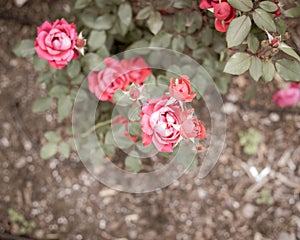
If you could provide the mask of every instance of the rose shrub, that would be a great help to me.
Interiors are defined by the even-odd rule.
[[[43,84],[48,91],[44,97],[37,99],[33,106],[34,112],[44,112],[56,106],[59,120],[62,121],[70,116],[74,99],[82,82],[88,81],[90,90],[100,101],[96,116],[99,122],[109,119],[116,97],[121,91],[126,93],[134,104],[144,101],[141,86],[134,86],[140,91],[128,90],[135,84],[142,85],[150,77],[160,80],[167,79],[164,84],[169,85],[168,79],[161,73],[152,73],[142,58],[119,60],[110,58],[111,55],[131,49],[143,47],[155,47],[168,48],[189,55],[202,65],[212,77],[221,93],[226,93],[233,75],[247,74],[256,81],[270,82],[276,77],[279,81],[300,82],[300,57],[290,45],[290,37],[287,31],[286,18],[299,17],[299,7],[296,3],[286,6],[276,0],[253,1],[249,0],[176,0],[172,1],[158,0],[125,1],[121,0],[76,0],[68,18],[54,21],[47,21],[39,27],[36,41],[27,39],[20,42],[12,51],[19,57],[33,57],[34,69],[40,73],[36,81]],[[59,153],[66,158],[70,154],[71,140],[70,131],[65,130],[62,137],[65,141],[52,142],[58,138],[53,138],[53,133],[45,134],[46,142],[41,155],[44,159]],[[201,138],[205,135],[201,123],[189,115],[182,123],[181,128],[176,131],[176,125],[169,124],[170,139],[176,139],[178,130],[180,136],[184,138],[191,136]],[[190,101],[195,95],[183,77],[177,81],[173,80],[169,89],[171,96],[179,101]],[[171,143],[160,129],[155,129],[156,135],[151,134],[147,127],[148,134],[147,144],[150,139],[160,148],[170,150]],[[292,105],[297,90],[288,88],[285,94],[279,93],[274,98],[275,103],[282,106]],[[184,66],[183,74],[188,76],[192,81],[198,81],[192,69]],[[102,126],[96,132],[101,135],[101,139],[109,138],[108,129]],[[170,109],[170,118],[154,118],[158,122],[177,119]],[[97,68],[100,62],[105,62],[107,68],[101,69]],[[128,133],[138,132],[129,127],[136,124],[131,122],[128,129]],[[281,101],[292,93],[292,101]],[[107,146],[103,149],[113,155],[113,151]],[[202,78],[203,90],[204,92],[206,78]],[[87,54],[78,57],[78,52],[83,53]],[[145,115],[150,115],[149,108]],[[196,99],[201,97],[198,93]]]

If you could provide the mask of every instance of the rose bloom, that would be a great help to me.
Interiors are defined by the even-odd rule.
[[[279,90],[274,94],[272,99],[275,104],[281,107],[285,107],[292,106],[296,105],[300,100],[300,89],[297,85],[297,84],[293,83],[288,86],[288,88],[280,90]]]
[[[153,143],[156,148],[161,152],[172,152],[174,144],[180,140],[180,106],[178,102],[168,105],[166,105],[170,97],[166,96],[161,97],[156,99],[150,99],[147,103],[142,106],[142,110],[141,117],[142,117],[141,124],[143,133],[142,138],[143,145],[146,146]]]
[[[40,58],[47,60],[51,67],[61,69],[67,65],[69,61],[78,57],[78,53],[75,48],[75,44],[78,37],[76,30],[76,25],[73,23],[69,24],[64,18],[60,20],[56,20],[53,24],[46,21],[39,27],[37,29],[38,35],[35,41],[35,48],[37,53]]]
[[[216,18],[215,23],[215,27],[217,31],[222,32],[226,32],[228,27],[230,23],[236,16],[236,9],[232,7],[229,3],[225,2],[221,2],[219,3],[214,5],[214,14]]]
[[[193,138],[204,139],[206,136],[206,131],[204,127],[201,122],[195,117],[191,117],[193,118],[187,119],[182,122],[181,129],[180,129],[182,137],[188,139]]]
[[[113,97],[114,93],[118,90],[126,90],[126,87],[132,83],[135,83],[139,85],[143,84],[144,80],[151,74],[151,70],[144,60],[140,57],[136,57],[129,60],[123,60],[119,61],[112,58],[105,58],[104,61],[106,65],[106,68],[100,71],[96,71],[91,73],[88,77],[89,87],[90,92],[94,93],[99,100],[105,101],[109,101],[114,102]]]
[[[216,4],[219,3],[219,0],[201,0],[200,5],[199,4],[200,9],[204,9],[211,8]]]
[[[192,101],[196,95],[196,93],[193,93],[191,88],[191,84],[190,81],[187,76],[181,76],[180,78],[175,80],[172,78],[171,77],[170,82],[169,91],[171,96],[176,99],[185,102],[192,102]]]

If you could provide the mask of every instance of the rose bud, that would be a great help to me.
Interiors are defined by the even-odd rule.
[[[271,41],[271,46],[275,48],[279,47],[279,39],[277,38],[273,38]]]
[[[129,91],[129,96],[132,100],[136,100],[140,97],[140,93],[141,94],[139,89],[136,87],[131,87]]]
[[[176,99],[185,102],[192,102],[192,101],[196,95],[196,93],[194,92],[192,92],[191,85],[190,81],[187,76],[182,76],[178,79],[174,80],[174,78],[171,78],[170,81],[169,91],[171,96]]]
[[[85,46],[86,41],[83,39],[77,39],[76,42],[76,47],[81,48]]]

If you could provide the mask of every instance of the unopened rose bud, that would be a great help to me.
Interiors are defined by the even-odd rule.
[[[264,47],[268,47],[269,45],[269,41],[268,40],[264,40],[261,42],[261,46]]]
[[[163,15],[167,15],[168,13],[168,11],[163,9],[164,10],[159,10],[159,12]]]
[[[84,39],[77,39],[76,42],[76,47],[81,48],[83,48],[85,46],[86,40]]]
[[[281,11],[278,7],[278,10],[273,13],[278,17],[279,16],[281,16]]]
[[[271,46],[275,48],[279,47],[279,39],[277,38],[275,38],[271,40]]]
[[[129,91],[129,95],[131,99],[136,100],[140,97],[140,92],[138,88],[134,87],[132,87]]]

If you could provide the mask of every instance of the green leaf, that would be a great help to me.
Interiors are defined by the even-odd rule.
[[[291,8],[287,10],[283,11],[283,13],[285,17],[294,18],[300,17],[300,6],[296,6],[298,7]]]
[[[249,72],[252,78],[256,81],[258,81],[261,76],[262,76],[262,63],[260,59],[256,57],[252,56],[251,59],[251,63],[250,67]]]
[[[274,2],[266,1],[262,1],[264,2],[260,2],[259,5],[262,9],[268,12],[276,12],[274,11],[278,10],[279,7]]]
[[[121,4],[119,7],[118,11],[118,15],[122,23],[126,25],[127,26],[129,26],[131,22],[132,18],[132,12],[131,5],[125,2],[126,3]]]
[[[161,18],[161,14],[159,12],[155,11],[156,12],[151,12],[149,19],[147,20],[147,24],[151,32],[155,35],[157,35],[157,34],[161,29],[163,25],[163,22]]]
[[[183,52],[185,47],[185,39],[181,36],[180,35],[175,37],[174,37],[172,41],[172,49],[179,52]]]
[[[300,61],[300,57],[299,56],[291,47],[284,43],[280,43],[279,48],[280,50],[293,57],[299,61]]]
[[[80,73],[81,69],[80,62],[77,60],[73,60],[68,64],[67,68],[67,72],[68,76],[72,79],[74,78]]]
[[[61,142],[58,147],[58,151],[61,155],[62,157],[67,158],[70,156],[70,148],[69,144],[68,144],[65,142]]]
[[[38,112],[43,112],[49,109],[52,103],[52,98],[48,97],[42,97],[44,98],[40,98],[35,101],[33,105],[33,112],[37,113]]]
[[[87,72],[89,72],[93,70],[102,62],[102,58],[97,54],[93,53],[89,53],[83,56],[81,62],[82,60],[82,65],[84,66],[84,70]]]
[[[137,173],[141,170],[142,162],[140,158],[130,157],[132,156],[127,156],[125,160],[125,166],[128,171],[132,172]]]
[[[37,79],[37,82],[40,83],[47,83],[51,80],[52,76],[52,73],[50,72],[42,72],[44,73],[40,73]]]
[[[104,31],[99,31],[93,30],[90,34],[87,42],[89,47],[91,51],[93,51],[99,48],[105,44],[106,38],[106,32]]]
[[[42,159],[48,159],[56,154],[57,150],[57,145],[54,143],[45,143],[47,144],[43,145],[40,151],[40,155]]]
[[[173,7],[176,8],[180,9],[187,8],[192,6],[192,0],[175,0],[170,2],[174,2]]]
[[[231,22],[227,31],[226,38],[228,44],[228,48],[229,48],[240,45],[245,39],[250,31],[251,27],[251,20],[249,16],[247,16],[243,15],[243,16],[236,18]]]
[[[263,62],[262,69],[262,75],[265,82],[269,82],[273,80],[275,73],[275,69],[274,64],[270,61],[266,61],[268,62]]]
[[[46,60],[42,59],[39,57],[37,56],[39,55],[34,55],[33,62],[34,69],[37,71],[41,71],[45,69],[48,63]]]
[[[185,31],[186,25],[186,15],[184,13],[180,12],[179,12],[175,14],[173,25],[176,32],[180,32],[178,33]]]
[[[62,120],[68,116],[69,116],[70,113],[72,109],[72,106],[73,104],[70,96],[63,96],[58,99],[58,107],[57,107],[59,119]]]
[[[246,53],[245,53],[240,52],[236,53],[230,58],[225,67],[224,72],[231,74],[237,75],[241,74],[245,72],[249,69],[251,62],[251,57],[250,55]]]
[[[253,4],[251,0],[228,0],[228,3],[233,7],[241,11],[247,12],[251,10],[252,10],[253,6]]]
[[[274,20],[276,20],[275,22],[277,30],[278,33],[282,35],[286,32],[287,26],[285,20],[284,20],[281,18],[277,18]]]
[[[276,62],[276,67],[277,71],[281,77],[285,80],[294,81],[300,81],[300,65],[298,62],[289,60],[287,59],[281,59]]]
[[[110,29],[113,25],[113,24],[115,21],[115,17],[113,15],[109,14],[105,14],[97,18],[95,22],[94,21],[94,26],[93,28],[97,30],[106,30]]]
[[[248,37],[247,38],[248,47],[249,49],[252,53],[256,53],[258,51],[260,44],[259,40],[258,39],[253,33],[249,33]]]
[[[152,8],[151,6],[146,6],[145,8],[141,9],[138,13],[136,17],[137,20],[143,20],[147,19],[150,15]]]
[[[113,157],[115,155],[116,151],[115,146],[111,144],[103,144],[105,145],[101,145],[103,146],[103,150],[105,154],[109,157]]]
[[[69,91],[69,88],[67,86],[61,85],[54,85],[49,92],[49,95],[52,97],[57,97],[57,98],[67,95]]]
[[[107,145],[115,145],[114,137],[112,133],[112,131],[108,131],[105,136],[105,142],[103,142]]]
[[[119,89],[115,91],[113,97],[114,102],[116,103],[122,100],[122,99],[125,95],[125,93],[123,92],[124,91]]]
[[[261,9],[256,9],[253,14],[253,19],[256,25],[261,29],[265,31],[266,30],[270,32],[276,32],[276,26],[274,22],[273,18],[270,14],[265,11]]]
[[[187,36],[185,40],[186,40],[186,44],[190,49],[195,50],[198,46],[198,44],[195,38],[191,36]]]
[[[83,74],[80,74],[78,75],[74,78],[73,78],[71,82],[73,86],[74,85],[78,85],[82,83],[85,77]]]
[[[131,49],[140,48],[149,47],[149,42],[146,40],[143,39],[139,40],[131,44],[127,49],[127,50]]]
[[[131,122],[133,121],[129,122],[128,127],[128,131],[131,136],[138,136],[141,132],[141,127],[140,123],[136,122]]]
[[[141,112],[141,108],[137,108],[136,105],[133,105],[128,112],[128,119],[131,121],[139,121],[141,119],[140,116]]]
[[[78,0],[75,2],[74,9],[75,9],[77,10],[85,8],[91,1],[92,0]]]
[[[34,41],[29,39],[24,39],[26,40],[22,40],[16,44],[16,45],[12,50],[15,55],[19,57],[26,57],[33,56],[35,52],[34,43]]]
[[[61,136],[55,132],[53,131],[48,131],[44,134],[45,138],[49,141],[48,142],[56,143],[61,140]]]
[[[164,32],[160,32],[160,33],[153,37],[150,44],[150,47],[158,47],[165,48],[169,47],[171,41],[172,35],[168,33]]]
[[[226,94],[228,90],[228,86],[232,79],[232,76],[228,74],[222,74],[222,75],[215,79],[216,84],[221,94]]]
[[[125,125],[121,124],[116,124],[112,126],[113,131],[114,135],[114,138],[116,143],[119,148],[124,149],[131,147],[134,143],[131,139],[124,135],[127,130],[126,131]]]

